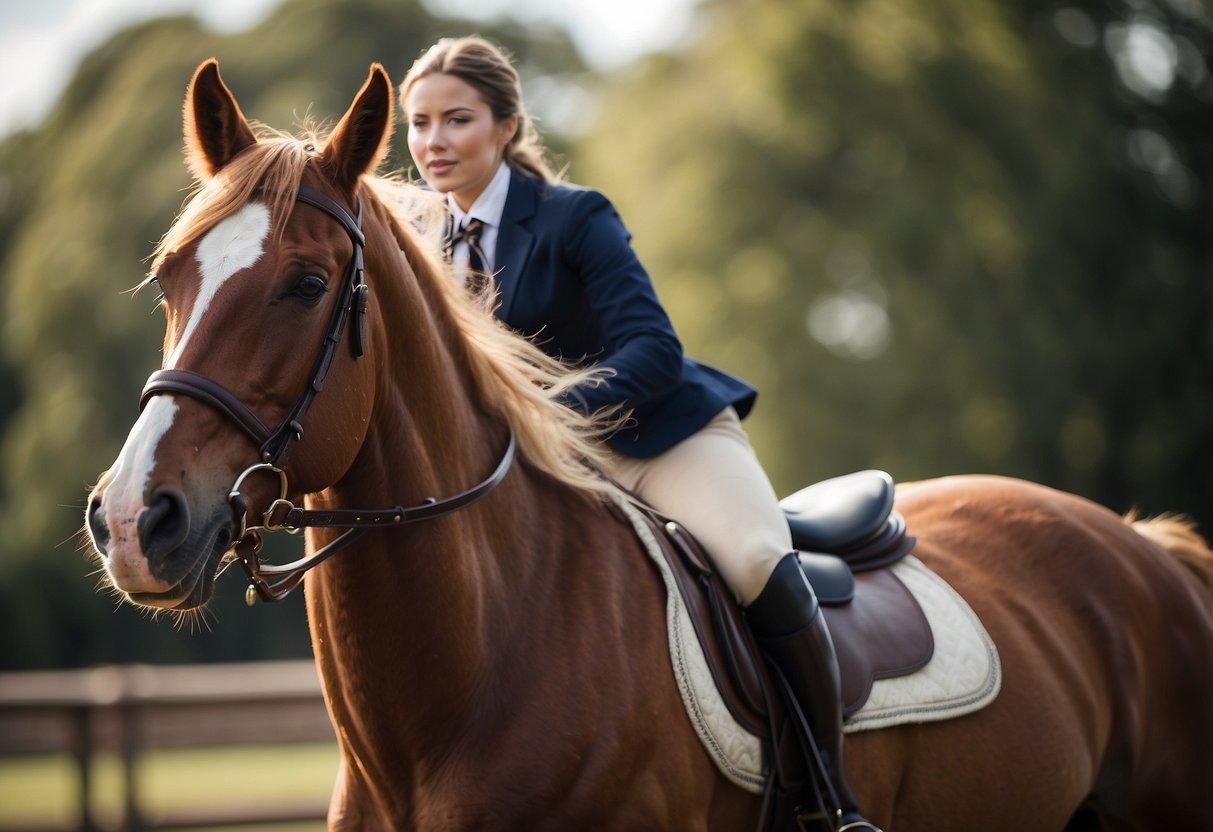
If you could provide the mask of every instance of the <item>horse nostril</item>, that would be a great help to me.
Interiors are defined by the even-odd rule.
[[[175,491],[164,491],[159,493],[145,511],[141,515],[138,522],[138,534],[141,546],[150,566],[154,567],[167,555],[177,548],[185,539],[189,530],[189,511],[183,495]]]
[[[102,556],[106,554],[106,547],[110,539],[109,530],[105,520],[101,499],[97,496],[91,496],[86,516],[86,521],[95,546]]]

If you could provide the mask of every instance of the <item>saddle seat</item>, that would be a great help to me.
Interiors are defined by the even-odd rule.
[[[797,548],[808,551],[841,553],[861,548],[866,542],[878,538],[885,529],[893,507],[894,481],[888,473],[877,470],[865,470],[822,481],[808,486],[782,500],[780,504],[787,516]]]
[[[849,603],[855,596],[855,572],[869,572],[896,563],[914,548],[914,538],[906,536],[906,520],[893,509],[894,479],[883,471],[867,470],[814,483],[781,500],[779,504],[788,520],[793,545],[800,553],[800,565],[823,606],[832,607]]]

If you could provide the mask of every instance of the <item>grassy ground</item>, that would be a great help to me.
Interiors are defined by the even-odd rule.
[[[233,747],[150,752],[140,760],[136,773],[140,804],[151,814],[215,808],[233,812],[244,806],[325,806],[331,792],[337,768],[337,750],[332,743],[267,747]],[[0,830],[51,824],[69,826],[78,820],[79,781],[72,759],[64,754],[0,759]],[[113,755],[100,755],[94,772],[90,801],[97,818],[110,822],[120,819],[124,796],[120,761]],[[322,823],[256,827],[259,832],[311,832],[325,829]]]

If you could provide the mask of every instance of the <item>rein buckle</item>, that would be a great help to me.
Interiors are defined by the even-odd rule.
[[[302,530],[298,527],[287,525],[284,520],[291,512],[296,510],[296,506],[288,500],[280,498],[273,502],[268,510],[263,514],[261,528],[270,531],[284,531],[290,534],[297,534]]]
[[[234,516],[239,519],[239,532],[233,538],[238,541],[243,539],[249,532],[259,529],[283,528],[270,525],[269,520],[271,514],[280,504],[285,503],[289,510],[292,506],[286,499],[288,491],[288,483],[285,471],[269,463],[259,463],[251,466],[238,476],[228,496],[228,501],[232,508]],[[280,484],[280,494],[263,516],[261,525],[250,526],[247,522],[247,504],[240,490],[246,478],[252,474],[265,471],[278,475]]]

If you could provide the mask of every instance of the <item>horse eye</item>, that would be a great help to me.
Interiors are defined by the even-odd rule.
[[[313,301],[319,299],[328,289],[327,281],[316,275],[309,274],[300,279],[295,288],[295,293],[306,300]]]

